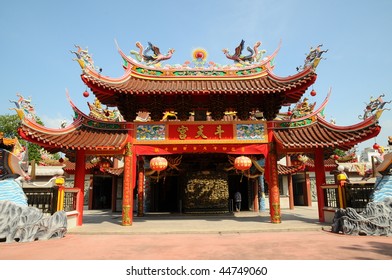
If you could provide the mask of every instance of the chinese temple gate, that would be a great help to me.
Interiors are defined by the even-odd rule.
[[[143,214],[143,193],[145,178],[149,176],[162,181],[162,172],[171,172],[177,174],[177,179],[170,181],[174,185],[181,185],[185,188],[182,206],[190,210],[199,207],[207,208],[211,205],[224,208],[230,193],[242,183],[242,175],[255,179],[264,174],[268,187],[271,223],[281,223],[277,161],[289,153],[305,153],[314,156],[320,221],[324,221],[323,210],[324,197],[321,187],[325,182],[324,159],[332,154],[334,149],[348,150],[358,143],[376,136],[380,130],[377,120],[380,115],[372,115],[353,126],[341,127],[327,122],[322,115],[329,96],[318,110],[310,110],[306,100],[301,101],[305,93],[317,79],[316,68],[323,52],[319,46],[311,51],[296,74],[286,77],[279,77],[273,74],[274,65],[273,60],[278,52],[279,48],[270,55],[265,55],[266,51],[258,49],[261,43],[257,41],[252,50],[248,47],[249,55],[243,55],[245,41],[241,41],[232,56],[224,49],[225,56],[235,63],[222,66],[211,62],[207,63],[207,52],[202,49],[194,50],[192,63],[188,61],[181,65],[161,64],[173,55],[174,50],[169,50],[165,56],[151,42],[146,49],[140,43],[136,44],[140,51],[131,51],[131,57],[118,50],[124,62],[124,75],[119,78],[111,78],[101,74],[101,69],[97,68],[88,52],[79,47],[74,52],[82,69],[81,79],[95,96],[95,103],[89,104],[91,112],[88,116],[82,112],[69,100],[75,114],[73,123],[61,129],[49,129],[26,117],[22,118],[19,134],[25,139],[38,144],[51,152],[62,152],[75,161],[75,186],[83,189],[87,157],[93,156],[123,158],[122,225],[132,225],[134,192],[138,193],[138,213]],[[245,155],[251,160],[251,171],[235,171],[232,159]],[[158,157],[166,158],[167,170],[153,171],[146,161]],[[195,187],[192,180],[202,180],[205,186],[213,179],[213,186],[205,193]],[[296,110],[285,114],[279,114],[281,106],[296,105]],[[257,165],[260,154],[265,156],[265,166]],[[83,211],[83,205],[79,205],[79,211]],[[113,111],[107,107],[117,107]]]

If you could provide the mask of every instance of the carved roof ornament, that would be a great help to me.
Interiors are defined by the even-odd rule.
[[[308,98],[305,97],[303,100],[297,103],[291,112],[290,116],[290,119],[295,119],[303,117],[312,113],[315,107],[316,102],[309,104],[308,102]]]
[[[322,43],[315,48],[311,46],[310,51],[306,56],[304,63],[304,65],[302,66],[296,67],[297,71],[300,71],[310,66],[314,69],[316,69],[321,59],[325,59],[326,58],[322,58],[322,54],[328,51],[328,49],[326,50],[321,50],[321,48],[323,45]]]
[[[160,49],[156,46],[151,43],[152,42],[148,42],[148,46],[145,50],[143,46],[140,42],[136,42],[136,45],[139,49],[139,51],[131,50],[130,53],[132,55],[140,62],[144,62],[148,65],[153,65],[158,63],[162,61],[170,59],[175,51],[174,49],[169,49],[166,55],[161,54]],[[152,52],[152,54],[149,53]]]
[[[70,51],[70,52],[75,54],[76,55],[76,59],[72,59],[76,61],[77,61],[82,69],[84,69],[87,67],[95,70],[99,72],[99,73],[102,72],[102,68],[95,67],[94,62],[92,58],[92,55],[89,54],[88,49],[89,48],[83,49],[78,45],[74,45],[77,50],[78,51]]]
[[[245,45],[245,41],[241,40],[240,44],[235,48],[235,51],[233,55],[229,54],[229,50],[226,48],[222,50],[228,59],[233,60],[237,63],[244,65],[255,63],[261,61],[263,54],[267,51],[263,50],[259,51],[258,48],[260,47],[261,43],[262,42],[258,41],[254,44],[253,49],[248,46],[246,49],[249,53],[248,55],[243,55],[242,52],[244,51]]]
[[[94,103],[90,104],[92,103],[87,102],[88,105],[90,110],[90,116],[96,119],[104,121],[120,122],[124,122],[124,118],[123,117],[117,108],[111,110],[106,107],[106,109],[102,108],[102,105],[98,98],[95,98]]]
[[[208,56],[208,54],[206,50],[202,48],[196,48],[192,53],[192,60],[195,66],[199,67],[203,67],[205,64],[207,60]],[[187,64],[189,65],[190,61],[189,63],[188,61],[183,64]]]
[[[392,100],[388,101],[387,102],[383,100],[384,95],[386,94],[382,94],[377,98],[370,97],[370,102],[366,104],[366,106],[364,110],[364,114],[358,116],[359,118],[364,120],[372,116],[376,116],[377,120],[379,118],[384,110],[391,110],[383,107],[386,105],[392,102]]]
[[[24,98],[21,94],[17,93],[16,95],[18,96],[18,100],[9,100],[10,102],[15,104],[16,108],[10,108],[10,110],[15,110],[17,113],[20,119],[27,118],[36,121],[37,119],[34,106],[31,103],[31,97],[27,98],[29,99]]]

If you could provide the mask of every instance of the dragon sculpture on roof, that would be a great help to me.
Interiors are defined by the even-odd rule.
[[[316,47],[311,47],[309,52],[306,56],[303,67],[302,65],[296,68],[298,72],[299,71],[302,70],[310,66],[314,69],[316,69],[321,59],[325,59],[326,58],[322,58],[322,54],[328,52],[328,48],[327,50],[321,50],[321,48],[323,45],[324,44],[320,44]]]
[[[385,98],[385,94],[382,94],[377,98],[370,97],[370,102],[366,104],[363,115],[359,115],[358,118],[364,120],[374,115],[378,118],[380,117],[381,113],[385,110],[391,110],[387,108],[384,108],[385,105],[391,103],[392,101],[392,100],[388,101],[384,101],[383,98],[384,96]]]
[[[74,45],[77,50],[78,51],[69,51],[77,56],[76,57],[74,60],[78,62],[80,67],[83,69],[84,69],[87,67],[95,70],[99,72],[100,73],[102,72],[102,68],[96,67],[92,58],[92,56],[93,55],[89,54],[88,48],[84,49],[82,48],[78,45]]]
[[[33,120],[37,120],[37,115],[36,117],[35,109],[31,102],[31,97],[27,98],[25,98],[19,93],[16,94],[18,98],[17,100],[8,100],[12,103],[14,103],[16,108],[10,108],[10,110],[15,110],[20,119],[22,119],[26,117]]]

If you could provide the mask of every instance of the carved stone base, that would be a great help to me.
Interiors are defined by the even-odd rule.
[[[388,197],[382,202],[372,202],[368,203],[364,211],[358,214],[353,208],[339,209],[335,212],[331,231],[335,233],[343,232],[343,234],[354,235],[363,235],[386,236],[392,235],[392,197]]]
[[[65,211],[58,211],[51,216],[42,214],[44,213],[38,208],[26,206],[22,206],[10,201],[0,201],[0,241],[4,241],[8,243],[17,241],[20,242],[29,242],[37,240],[45,240],[65,237],[67,230],[67,219]]]

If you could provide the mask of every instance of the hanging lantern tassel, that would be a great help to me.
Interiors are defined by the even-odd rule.
[[[158,172],[157,182],[159,181],[159,177],[160,171],[162,171],[166,169],[168,165],[168,163],[166,159],[162,157],[158,156],[159,157],[155,157],[150,160],[150,166],[153,170]]]
[[[159,175],[160,171],[157,171],[157,182],[159,182]]]

